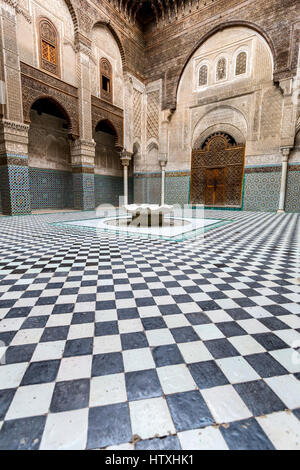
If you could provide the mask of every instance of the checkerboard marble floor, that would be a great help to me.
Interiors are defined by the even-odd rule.
[[[181,243],[135,237],[119,238],[115,234],[101,233],[63,226],[52,226],[52,222],[89,218],[91,213],[37,215],[1,219],[0,248],[0,449],[300,449],[300,286],[299,261],[300,215],[286,215],[207,211],[206,218],[231,218],[232,223],[205,233],[205,239],[192,239]]]

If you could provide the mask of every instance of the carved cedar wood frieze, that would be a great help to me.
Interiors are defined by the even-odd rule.
[[[123,110],[107,102],[102,100],[98,97],[92,96],[92,126],[94,131],[98,123],[102,120],[109,120],[114,127],[116,131],[117,137],[116,145],[119,147],[123,147]]]
[[[61,106],[66,113],[69,127],[69,133],[76,138],[79,136],[79,122],[78,99],[78,89],[42,71],[21,62],[21,76],[22,84],[23,106],[24,119],[26,123],[30,123],[30,114],[31,108],[35,101],[41,98],[49,98],[55,100],[58,105]]]

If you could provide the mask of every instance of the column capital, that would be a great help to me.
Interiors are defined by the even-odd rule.
[[[159,156],[159,160],[158,158],[161,167],[164,168],[165,168],[168,162],[168,155],[165,153],[160,153]]]
[[[282,161],[285,162],[287,162],[289,158],[290,153],[292,149],[292,147],[281,147],[281,150],[280,148],[283,157]]]
[[[133,153],[129,152],[125,149],[120,152],[120,158],[121,162],[124,167],[128,167],[132,159]]]

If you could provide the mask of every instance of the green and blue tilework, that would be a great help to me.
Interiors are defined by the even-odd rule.
[[[73,185],[74,205],[74,209],[81,210],[93,210],[95,207],[95,194],[94,173],[73,173]]]
[[[30,182],[30,187],[31,203],[32,209],[58,209],[73,208],[74,204],[73,197],[73,187],[72,172],[68,171],[50,170],[47,169],[29,168]]]
[[[7,164],[9,165],[2,165],[0,168],[1,201],[1,207],[3,214],[10,215],[18,215],[30,213],[31,210],[29,184],[29,174],[27,165]],[[13,156],[16,160],[19,159],[20,161],[26,160],[26,157]]]
[[[289,171],[288,176],[287,188],[286,203],[286,207],[285,205],[286,212],[300,212],[300,171]]]
[[[95,174],[95,199],[96,207],[102,204],[110,204],[115,207],[119,206],[120,197],[124,196],[124,188],[123,177],[104,175]],[[129,203],[133,203],[133,178],[129,178],[128,183]]]

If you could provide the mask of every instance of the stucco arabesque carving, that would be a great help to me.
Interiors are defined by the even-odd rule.
[[[17,122],[3,119],[2,121],[2,125],[5,130],[11,130],[15,132],[24,133],[28,133],[29,127],[29,125],[22,123]]]
[[[5,3],[6,3],[15,9],[16,13],[21,15],[25,18],[27,22],[31,24],[32,22],[31,16],[20,7],[18,3],[18,0],[1,0]]]

